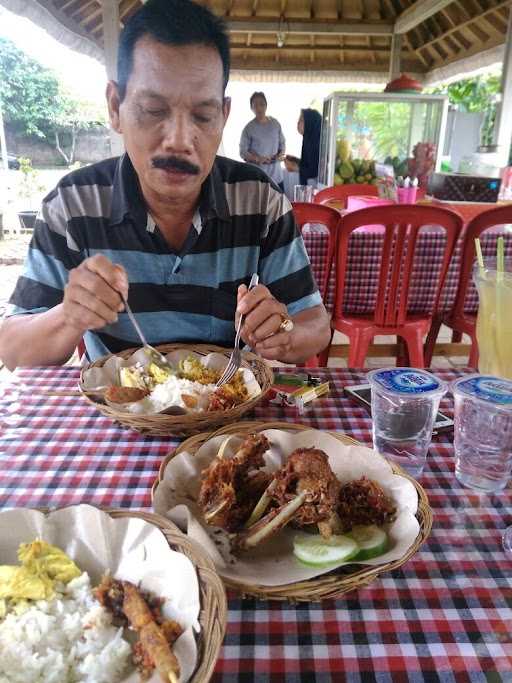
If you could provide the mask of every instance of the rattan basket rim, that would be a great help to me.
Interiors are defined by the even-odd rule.
[[[273,371],[268,364],[257,355],[248,351],[242,351],[242,365],[250,369],[254,374],[261,388],[260,394],[228,410],[174,415],[159,413],[147,415],[126,412],[100,402],[82,391],[83,379],[84,372],[93,367],[100,367],[112,356],[126,358],[136,351],[137,346],[117,353],[105,355],[82,368],[80,374],[79,389],[83,398],[96,408],[99,412],[122,425],[141,432],[158,436],[173,434],[180,436],[196,433],[215,428],[238,419],[244,414],[252,409],[263,399],[270,389],[274,381]],[[159,345],[155,347],[164,354],[183,349],[205,356],[211,353],[219,353],[229,359],[232,350],[210,344],[197,344],[173,343]]]
[[[227,624],[227,602],[225,588],[212,560],[198,543],[181,532],[175,524],[161,515],[154,512],[126,509],[102,508],[93,504],[87,503],[90,507],[95,507],[113,518],[120,518],[131,517],[140,519],[156,527],[161,531],[170,547],[182,553],[190,559],[196,568],[200,591],[200,614],[199,619],[201,627],[200,633],[195,635],[198,651],[198,660],[196,668],[188,683],[207,683],[212,676],[225,635]],[[47,515],[59,509],[66,509],[77,505],[67,505],[50,509],[46,508],[37,510]]]
[[[367,585],[381,574],[400,567],[413,556],[429,536],[432,526],[433,516],[426,492],[420,484],[397,465],[391,464],[393,471],[411,481],[415,488],[418,496],[418,510],[416,516],[420,525],[420,529],[415,541],[401,558],[376,566],[366,566],[349,573],[343,567],[327,574],[301,582],[268,587],[260,585],[235,582],[220,575],[226,586],[239,592],[243,595],[264,599],[298,601],[316,601],[338,597],[350,591]],[[195,435],[184,441],[164,458],[161,464],[158,476],[152,487],[152,502],[159,484],[163,478],[166,467],[170,460],[183,451],[195,452],[202,443],[218,435],[272,429],[280,429],[294,431],[304,431],[315,429],[310,426],[284,422],[242,421],[208,433]],[[364,445],[344,433],[326,431],[344,444]]]

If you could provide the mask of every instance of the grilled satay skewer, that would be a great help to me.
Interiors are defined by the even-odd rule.
[[[160,626],[156,623],[146,602],[136,587],[131,583],[123,581],[124,596],[123,601],[123,611],[133,628],[138,632],[140,641],[143,647],[153,661],[156,669],[165,683],[178,683],[180,672],[179,663],[170,646]]]

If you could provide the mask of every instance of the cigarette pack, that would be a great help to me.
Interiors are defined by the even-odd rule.
[[[308,374],[275,374],[274,381],[270,394],[270,402],[278,405],[293,406],[298,407],[300,412],[303,409],[304,405],[318,396],[323,395],[328,392],[328,382],[322,383],[321,378]]]

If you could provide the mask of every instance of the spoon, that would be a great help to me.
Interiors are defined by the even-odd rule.
[[[175,376],[176,371],[170,364],[162,353],[148,343],[127,301],[125,297],[121,294],[121,297],[127,313],[142,343],[144,352],[153,363]]]

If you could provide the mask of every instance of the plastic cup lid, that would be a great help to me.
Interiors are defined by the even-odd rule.
[[[507,408],[512,409],[512,381],[498,377],[475,374],[467,377],[463,377],[452,384],[452,392],[461,394]]]
[[[444,393],[447,387],[446,383],[440,380],[435,376],[423,370],[411,368],[398,368],[394,367],[375,370],[368,373],[368,379],[371,385],[377,385],[387,391],[397,395],[413,397],[423,397],[433,394]]]

